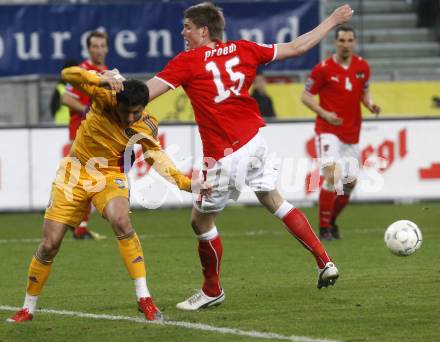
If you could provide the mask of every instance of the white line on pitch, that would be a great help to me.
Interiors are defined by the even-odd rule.
[[[282,230],[273,229],[275,230],[264,230],[250,231],[239,233],[230,232],[228,233],[222,233],[221,236],[226,238],[231,237],[243,237],[266,236],[279,236],[287,234]],[[141,239],[157,239],[180,238],[190,238],[193,236],[191,232],[187,234],[180,234],[176,235],[168,234],[140,234],[139,237]],[[24,238],[22,239],[0,239],[0,244],[27,243],[37,243],[42,240],[39,238]],[[368,229],[360,228],[350,228],[350,234],[360,234],[381,233],[385,230],[381,228],[372,228]],[[77,241],[72,238],[65,238],[64,241]],[[113,236],[111,231],[109,231],[109,238],[111,239]],[[435,228],[425,227],[425,229],[433,229]]]
[[[41,241],[41,238],[26,238],[22,239],[2,239],[0,240],[0,244],[18,243],[37,243]]]
[[[201,323],[195,323],[180,321],[170,321],[166,320],[162,322],[150,322],[138,317],[120,316],[104,314],[96,314],[72,311],[45,309],[40,309],[36,312],[51,314],[95,319],[100,320],[126,321],[138,323],[174,326],[189,329],[236,335],[245,336],[253,338],[258,338],[278,340],[284,340],[298,342],[338,342],[334,340],[322,339],[315,339],[303,336],[287,336],[268,332],[248,331],[239,329],[213,326]],[[21,308],[0,305],[0,311],[16,311]]]
[[[269,235],[271,236],[282,235],[286,234],[282,230],[278,231],[268,231],[261,230],[257,231],[250,231],[242,233],[226,233],[222,234],[222,237],[244,237],[261,236],[265,236]],[[161,234],[140,234],[139,237],[141,239],[158,239],[179,238],[183,238],[187,237],[191,238],[193,237],[192,233],[189,233],[185,235],[181,234],[182,235]],[[25,243],[37,243],[42,240],[39,238],[24,238],[22,239],[0,239],[0,244]],[[74,239],[70,238],[65,238],[64,241],[75,241]],[[113,237],[111,234],[109,238]]]

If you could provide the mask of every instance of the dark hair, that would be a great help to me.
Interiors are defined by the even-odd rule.
[[[107,33],[99,31],[93,31],[87,36],[86,43],[88,48],[90,47],[91,43],[91,39],[95,37],[100,38],[102,38],[106,40],[107,46],[108,44],[108,37]]]
[[[123,104],[128,107],[132,107],[140,105],[146,106],[149,100],[149,90],[145,83],[138,80],[128,80],[123,82],[124,87],[123,91],[116,94],[117,104]]]
[[[184,18],[192,21],[198,28],[207,27],[210,35],[210,39],[215,40],[222,40],[225,24],[225,20],[221,9],[210,2],[204,2],[199,4],[191,6],[184,11]]]
[[[340,25],[342,26],[338,26],[335,31],[335,39],[338,39],[339,32],[352,32],[355,39],[356,39],[356,34],[353,27],[346,25]]]

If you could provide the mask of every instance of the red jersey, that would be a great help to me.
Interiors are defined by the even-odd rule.
[[[353,54],[351,63],[347,68],[335,62],[334,58],[330,57],[314,67],[306,83],[305,90],[314,95],[319,95],[319,103],[322,108],[328,111],[336,113],[343,121],[342,125],[338,126],[332,125],[318,115],[315,124],[315,130],[316,134],[329,133],[336,135],[343,143],[352,144],[358,143],[362,120],[361,109],[361,103],[364,91],[368,89],[368,84],[370,76],[370,69],[368,64],[363,58]]]
[[[69,131],[69,136],[70,140],[74,140],[77,131],[81,123],[83,113],[77,112],[70,110]],[[66,91],[73,97],[79,101],[82,105],[89,106],[89,97],[80,91],[74,88],[70,84],[66,84]],[[102,69],[92,63],[88,60],[84,60],[79,66],[87,70],[94,70],[98,72],[101,72],[105,70],[108,70],[108,66],[106,64]]]
[[[264,120],[260,116],[257,103],[249,94],[249,89],[256,74],[257,66],[273,61],[276,56],[276,45],[264,45],[242,40],[223,42],[217,41],[215,48],[204,46],[181,53],[171,60],[162,71],[155,76],[173,89],[179,86],[183,87],[192,104],[203,145],[204,156],[213,158],[217,160],[225,156],[225,151],[235,151],[245,144],[256,135],[260,127],[265,126]]]

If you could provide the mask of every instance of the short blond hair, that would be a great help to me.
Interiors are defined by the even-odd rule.
[[[184,18],[190,20],[199,28],[203,27],[207,27],[209,31],[210,39],[215,40],[222,40],[225,26],[225,20],[223,14],[222,9],[216,6],[210,2],[204,2],[199,4],[191,6],[185,10],[184,14]]]

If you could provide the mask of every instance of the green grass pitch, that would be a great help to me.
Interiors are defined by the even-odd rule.
[[[353,204],[348,207],[339,220],[343,240],[324,243],[326,248],[338,266],[341,276],[333,288],[316,290],[317,274],[313,257],[286,231],[278,220],[258,207],[229,207],[216,221],[222,235],[224,248],[222,270],[222,279],[227,301],[219,307],[199,312],[180,312],[174,305],[193,293],[202,283],[196,240],[189,225],[190,209],[176,209],[132,212],[132,221],[142,241],[149,274],[149,288],[167,320],[207,324],[211,326],[278,334],[284,336],[306,336],[310,338],[346,341],[440,341],[440,203],[421,203],[409,205],[377,204]],[[110,237],[103,241],[74,241],[68,233],[38,304],[39,308],[101,314],[142,317],[136,310],[133,285],[120,259],[116,242],[107,223],[94,213],[89,227]],[[265,339],[169,326],[64,316],[38,312],[33,322],[20,325],[2,323],[12,312],[0,310],[0,341],[257,341]],[[0,214],[0,306],[22,306],[27,268],[38,243],[22,240],[40,238],[42,214]],[[384,229],[397,219],[408,219],[417,223],[423,232],[422,248],[410,257],[395,257],[386,248],[383,241]],[[315,228],[317,208],[303,209]]]

